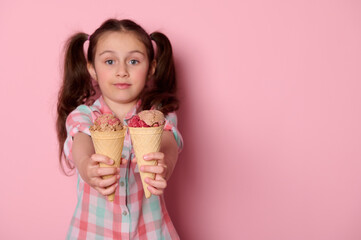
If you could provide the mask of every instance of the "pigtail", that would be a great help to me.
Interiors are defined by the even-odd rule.
[[[56,123],[57,135],[59,143],[59,161],[62,169],[65,173],[64,165],[61,163],[64,155],[64,144],[67,134],[65,123],[68,115],[72,111],[79,105],[84,104],[92,96],[96,94],[92,85],[90,74],[87,69],[87,61],[84,54],[83,47],[85,42],[88,38],[88,35],[84,33],[77,33],[69,39],[65,47],[65,55],[63,81],[58,95],[57,112],[57,121]],[[74,169],[74,166],[64,157],[66,166],[70,169]]]
[[[179,101],[176,95],[177,88],[175,68],[173,58],[172,47],[170,42],[168,38],[163,34],[159,32],[155,32],[150,35],[151,39],[155,42],[157,47],[156,60],[157,63],[155,72],[152,79],[151,84],[146,88],[144,93],[142,97],[142,104],[141,109],[149,109],[153,106],[157,106],[159,110],[166,114],[173,111],[177,110],[179,107]]]

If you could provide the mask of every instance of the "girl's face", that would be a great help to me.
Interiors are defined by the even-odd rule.
[[[154,73],[155,67],[153,63],[151,68],[149,68],[149,61],[144,43],[140,42],[134,33],[124,32],[106,32],[98,39],[93,65],[89,64],[88,69],[93,79],[97,81],[104,99],[107,104],[124,104],[135,103],[144,87],[147,79]]]

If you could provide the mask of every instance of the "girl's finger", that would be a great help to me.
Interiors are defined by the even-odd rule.
[[[109,187],[118,182],[118,181],[120,177],[119,175],[114,175],[110,177],[109,178],[103,179],[98,182],[98,187],[105,188]]]
[[[164,153],[160,152],[152,152],[154,153],[149,153],[143,156],[144,160],[163,160],[164,158]]]
[[[167,187],[167,183],[165,179],[163,177],[159,177],[155,180],[154,180],[150,178],[146,178],[145,181],[147,183],[151,186],[159,190],[160,189],[165,189]]]
[[[107,196],[115,192],[116,188],[118,185],[118,183],[116,183],[112,185],[111,186],[106,188],[98,187],[94,187],[99,193],[105,196]]]
[[[120,171],[120,169],[115,167],[94,167],[91,172],[91,177],[102,177],[102,176],[118,174]]]
[[[149,165],[144,165],[140,167],[140,171],[145,172],[158,174],[162,174],[165,172],[165,168],[164,165],[155,165],[157,166]]]
[[[91,160],[96,163],[103,163],[105,164],[112,165],[114,164],[114,160],[113,160],[108,157],[104,155],[98,154],[94,154],[91,156]]]
[[[150,192],[151,194],[159,196],[163,194],[164,190],[165,189],[157,189],[149,185],[148,184],[147,188]]]

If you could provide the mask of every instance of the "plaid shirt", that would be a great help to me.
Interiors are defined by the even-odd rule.
[[[113,202],[107,201],[105,197],[99,193],[82,180],[78,172],[77,189],[77,194],[78,200],[67,235],[67,239],[180,239],[168,214],[163,196],[156,196],[152,195],[149,199],[145,198],[138,168],[136,163],[132,163],[131,160],[134,156],[129,133],[127,133],[124,142],[122,157],[128,160],[127,165],[120,165],[120,179],[115,194],[115,198]],[[81,105],[74,110],[67,118],[66,125],[68,135],[64,145],[64,151],[67,158],[72,161],[72,150],[73,137],[76,133],[81,132],[90,135],[89,128],[100,114],[112,112],[105,103],[102,97],[96,100],[92,106]],[[180,150],[182,149],[183,143],[182,137],[177,129],[177,118],[174,112],[167,114],[166,119],[165,130],[172,131]],[[136,106],[128,113],[123,121],[123,125],[127,125],[127,121],[135,114],[140,102],[138,102]]]

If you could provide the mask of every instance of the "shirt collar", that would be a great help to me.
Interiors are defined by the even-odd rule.
[[[100,106],[99,108],[102,114],[109,113],[115,114],[112,111],[105,102],[103,97],[101,95],[98,99]]]
[[[103,96],[100,96],[98,99],[100,107],[99,108],[102,114],[107,113],[109,113],[114,114],[114,113],[108,106],[104,100]],[[136,104],[125,116],[124,120],[127,121],[131,118],[137,113],[137,109],[139,108],[141,104],[141,100],[138,100]]]

